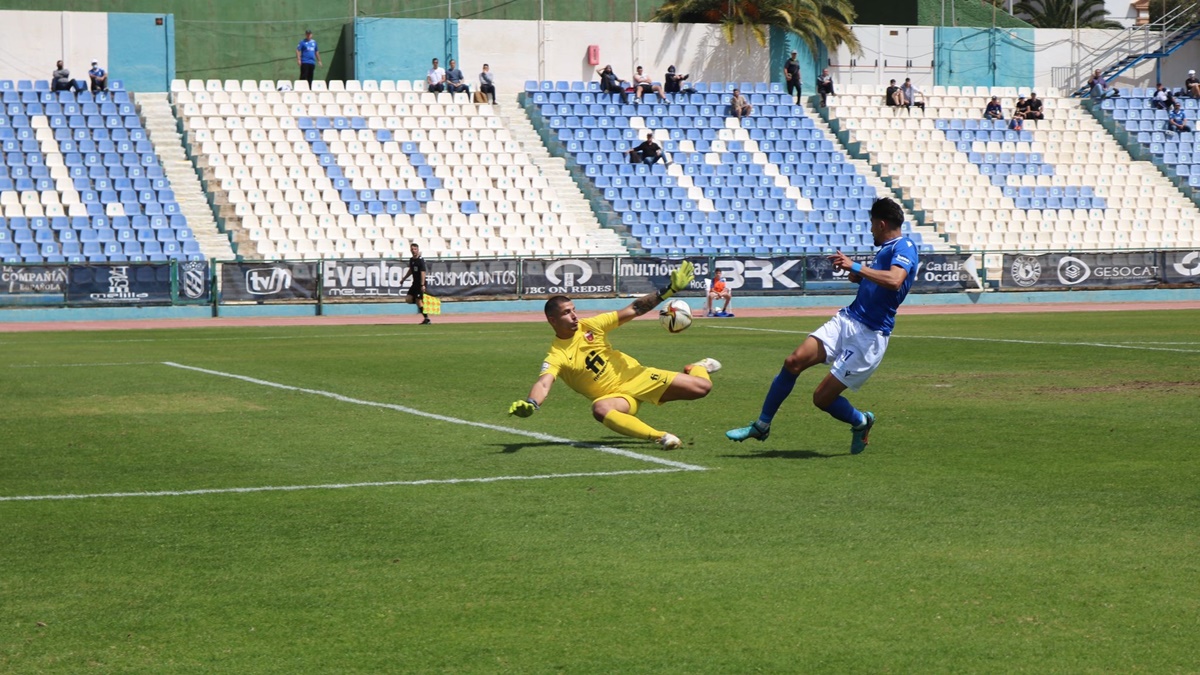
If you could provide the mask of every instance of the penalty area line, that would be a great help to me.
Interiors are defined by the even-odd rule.
[[[268,387],[320,396],[351,404],[382,408],[417,416],[455,424],[480,428],[532,438],[537,440],[597,451],[670,467],[676,470],[695,471],[704,471],[708,468],[634,452],[614,447],[584,443],[564,438],[521,429],[467,420],[428,412],[400,405],[352,398],[332,392],[293,386],[226,372],[212,370],[170,362],[161,362],[166,366],[228,378]]]
[[[522,476],[506,476],[471,478],[428,479],[405,481],[386,481],[285,486],[265,486],[234,488],[195,489],[191,490],[102,493],[13,496],[0,496],[0,502],[25,501],[73,500],[90,499],[144,497],[166,497],[269,492],[279,492],[313,490],[329,490],[359,488],[448,484],[487,483],[510,481],[538,480],[566,478],[605,477],[627,475],[675,473],[686,469],[665,468],[661,469],[626,470],[602,472],[584,472]]]

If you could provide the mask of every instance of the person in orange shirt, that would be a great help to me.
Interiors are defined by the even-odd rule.
[[[727,316],[732,296],[731,291],[722,277],[722,271],[716,270],[707,295],[706,312],[706,316],[710,317],[719,316]],[[724,300],[724,305],[720,313],[713,313],[713,304],[714,300],[719,298]]]

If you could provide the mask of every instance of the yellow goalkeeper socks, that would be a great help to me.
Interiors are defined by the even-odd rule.
[[[652,428],[633,415],[613,410],[605,416],[603,423],[606,427],[620,434],[630,437],[651,440],[656,440],[664,435],[664,432]]]
[[[711,382],[711,377],[706,369],[702,366],[698,364],[693,364],[688,367],[686,371],[688,374]]]

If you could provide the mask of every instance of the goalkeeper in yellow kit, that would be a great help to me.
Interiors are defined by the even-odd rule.
[[[541,373],[526,399],[512,403],[508,414],[526,418],[541,407],[556,378],[561,378],[569,387],[592,400],[592,413],[595,419],[614,431],[627,436],[654,441],[667,450],[680,447],[682,443],[676,435],[650,427],[636,417],[641,402],[650,402],[656,405],[677,400],[693,400],[705,397],[713,387],[709,374],[722,367],[715,359],[707,358],[687,366],[682,373],[643,366],[635,359],[614,348],[608,340],[608,333],[631,320],[652,310],[663,301],[689,285],[694,276],[693,265],[685,260],[671,275],[669,287],[641,297],[625,308],[582,320],[577,315],[573,302],[567,296],[554,296],[545,303],[545,316],[557,335],[542,365]]]

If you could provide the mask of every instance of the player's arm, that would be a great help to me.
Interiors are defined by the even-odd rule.
[[[850,273],[850,281],[857,283],[864,279],[871,281],[882,287],[895,291],[900,289],[908,275],[908,270],[901,266],[893,265],[889,270],[876,270],[854,262],[839,250],[830,259],[836,269],[844,270]]]
[[[618,325],[622,325],[635,318],[643,315],[653,310],[664,300],[687,288],[694,278],[694,267],[691,262],[685,260],[670,274],[668,286],[635,299],[630,305],[617,311]]]
[[[508,414],[520,417],[528,417],[538,410],[548,395],[555,379],[554,375],[550,373],[543,373],[535,382],[525,400],[512,402]]]

